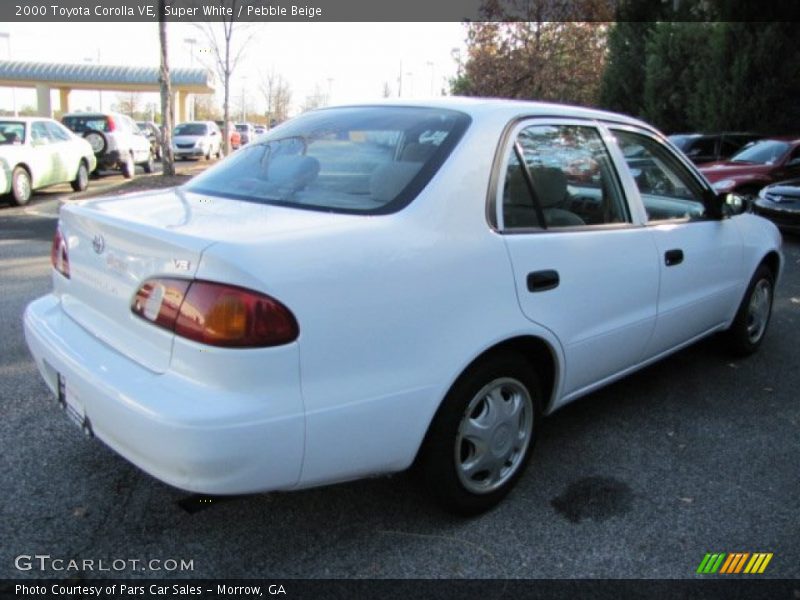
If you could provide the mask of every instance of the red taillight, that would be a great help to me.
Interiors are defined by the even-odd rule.
[[[68,251],[66,241],[63,237],[59,227],[57,227],[53,239],[51,249],[51,264],[60,274],[67,278],[70,278],[70,273]]]
[[[278,301],[264,294],[235,286],[205,281],[161,278],[146,281],[138,290],[130,307],[133,313],[180,336],[205,344],[224,347],[264,347],[285,344],[296,340],[300,332],[295,318],[290,310]]]
[[[112,116],[108,115],[106,118],[107,122],[107,130],[108,132],[112,132],[116,129],[116,125],[114,120]]]

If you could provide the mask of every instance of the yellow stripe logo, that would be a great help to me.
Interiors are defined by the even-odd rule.
[[[773,553],[748,553],[707,553],[698,567],[696,572],[700,574],[762,574],[773,557]]]

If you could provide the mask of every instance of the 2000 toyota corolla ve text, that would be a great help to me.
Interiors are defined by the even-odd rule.
[[[433,495],[453,511],[472,515],[496,504],[518,480],[532,452],[542,415],[713,332],[726,332],[731,349],[747,354],[759,348],[769,320],[775,282],[781,269],[780,234],[770,222],[751,214],[738,214],[663,136],[644,123],[612,113],[546,104],[452,99],[426,104],[389,104],[322,109],[289,121],[180,188],[65,205],[52,246],[53,292],[31,303],[24,316],[27,341],[43,378],[70,415],[83,427],[143,470],[181,489],[220,494],[295,489],[401,470],[416,462]]]

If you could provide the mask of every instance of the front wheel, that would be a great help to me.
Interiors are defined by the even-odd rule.
[[[26,205],[32,196],[32,187],[31,178],[28,172],[24,167],[18,166],[13,170],[12,175],[11,189],[13,202],[18,206]]]
[[[774,292],[774,276],[772,272],[766,265],[762,264],[758,267],[749,284],[746,292],[731,326],[725,333],[726,345],[731,352],[739,356],[747,356],[757,351],[765,335],[771,314]]]
[[[150,174],[154,172],[155,166],[154,159],[152,153],[149,153],[147,161],[143,165],[143,169],[146,174]]]
[[[476,515],[491,509],[509,493],[521,475],[531,456],[541,415],[541,392],[534,368],[521,356],[509,353],[491,356],[472,367],[459,378],[447,395],[435,417],[421,450],[419,464],[427,489],[446,510],[464,516]]]

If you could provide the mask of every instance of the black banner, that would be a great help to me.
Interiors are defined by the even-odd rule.
[[[162,0],[30,0],[3,0],[0,4],[0,22],[155,22],[161,18],[173,22],[233,21],[248,22],[293,22],[312,21],[335,22],[449,22],[472,21],[613,21],[621,14],[634,18],[640,4],[654,4],[653,0],[596,0],[590,1],[538,0],[401,0]],[[716,18],[727,21],[792,21],[796,11],[793,3],[774,0],[756,3],[740,2],[740,6],[693,0],[672,0],[660,4],[671,8],[657,19],[688,20],[702,21]],[[625,12],[619,13],[620,6],[625,7]]]
[[[288,579],[218,580],[164,580],[130,579],[97,580],[85,579],[39,580],[33,579],[0,581],[0,596],[19,600],[31,598],[86,599],[99,598],[103,599],[180,600],[194,599],[213,600],[235,600],[252,598],[350,600],[362,599],[401,600],[478,600],[498,600],[504,598],[516,600],[590,599],[595,600],[657,600],[661,599],[700,600],[797,600],[800,596],[800,581],[732,577],[683,580],[444,580],[310,580]]]

